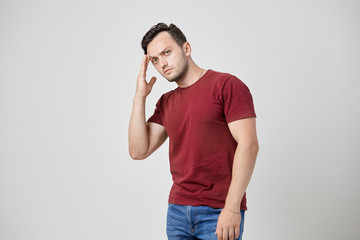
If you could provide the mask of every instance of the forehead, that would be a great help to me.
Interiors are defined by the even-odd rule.
[[[177,44],[168,32],[164,31],[165,32],[161,32],[158,34],[156,36],[148,45],[147,49],[147,53],[152,56],[154,56],[161,53],[165,48],[170,47],[178,46]]]

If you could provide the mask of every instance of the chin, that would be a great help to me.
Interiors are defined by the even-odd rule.
[[[178,80],[174,79],[171,79],[165,78],[170,82],[176,82]]]
[[[164,78],[165,78],[170,82],[176,81],[177,77],[178,76],[170,76],[172,75],[168,76],[166,75],[164,76],[163,74]]]
[[[170,77],[166,78],[169,82],[178,82],[180,79],[181,81],[182,75],[176,74],[172,75],[174,76],[168,76]]]

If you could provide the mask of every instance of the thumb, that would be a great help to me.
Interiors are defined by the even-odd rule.
[[[153,86],[157,79],[155,78],[157,77],[152,77],[149,83],[151,87]]]

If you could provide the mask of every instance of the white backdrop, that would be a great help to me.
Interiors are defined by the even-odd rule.
[[[246,213],[244,240],[275,239],[359,239],[360,165],[359,135],[360,109],[359,79],[360,71],[360,1],[284,1],[134,1],[36,0],[32,1],[0,0],[0,240],[29,240],[166,239],[165,227],[168,194],[171,186],[168,158],[168,140],[152,155],[144,161],[133,161],[128,154],[128,127],[142,54],[140,44],[142,37],[150,27],[159,22],[174,23],[184,32],[193,49],[193,59],[201,67],[234,74],[247,84],[253,95],[257,119],[257,127],[260,149],[253,177],[247,191],[249,209]],[[147,100],[146,117],[150,116],[161,94],[177,87],[176,83],[169,83],[150,66],[148,76],[157,75],[158,80]]]

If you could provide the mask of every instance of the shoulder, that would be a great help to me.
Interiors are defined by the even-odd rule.
[[[173,90],[171,90],[162,94],[159,98],[157,102],[157,105],[161,106],[162,105],[167,102],[170,96],[174,93],[175,89]]]
[[[210,69],[208,70],[210,74],[213,78],[215,78],[219,80],[223,80],[233,76],[232,74],[225,72],[218,71]]]
[[[237,85],[241,86],[246,87],[245,83],[239,79],[239,78],[232,74],[225,72],[223,72],[211,70],[212,75],[216,82],[222,90],[225,88],[230,87],[233,85]]]
[[[171,90],[162,94],[161,98],[166,99],[168,99],[175,91],[175,89]]]

